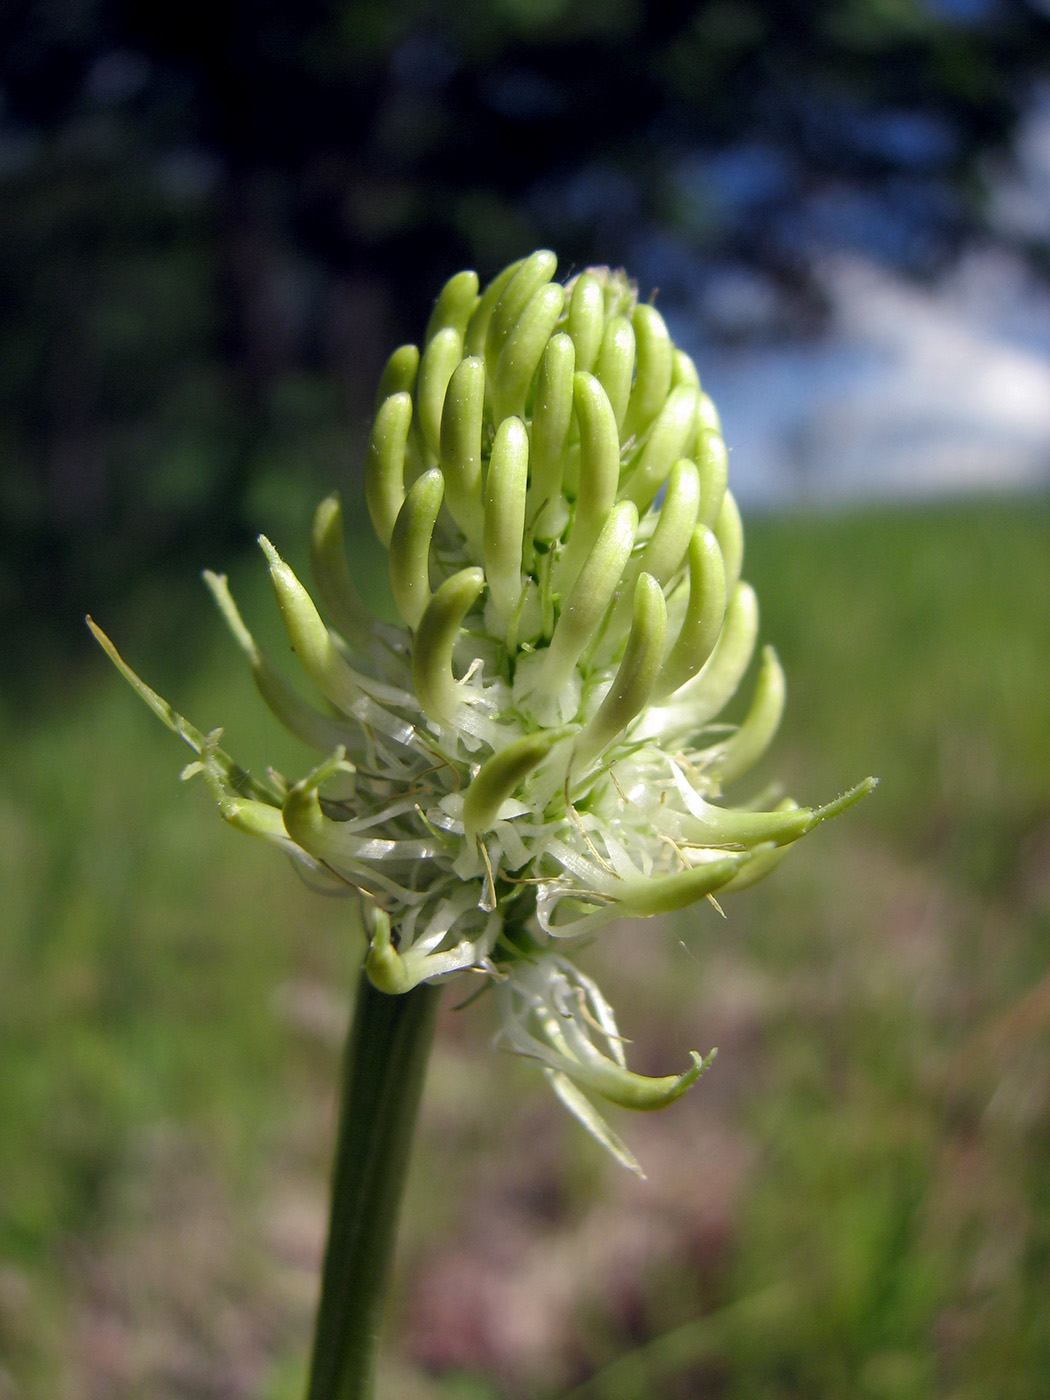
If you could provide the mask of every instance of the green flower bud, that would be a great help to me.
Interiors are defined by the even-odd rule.
[[[594,274],[585,272],[573,281],[568,318],[568,332],[572,339],[576,354],[576,365],[579,370],[590,372],[593,368],[601,347],[605,329],[605,299],[601,284]]]
[[[384,546],[388,546],[396,518],[404,498],[405,453],[412,413],[412,397],[402,390],[387,398],[378,410],[370,438],[366,471],[366,499],[375,532]]]
[[[444,724],[453,722],[457,709],[463,701],[463,688],[454,678],[452,667],[453,653],[463,619],[476,601],[485,584],[484,571],[477,566],[460,571],[445,581],[431,599],[419,623],[412,650],[412,682],[422,710],[431,719]]]
[[[574,402],[580,431],[580,456],[578,490],[567,548],[561,557],[556,575],[556,586],[565,591],[571,588],[610,514],[616,495],[620,471],[620,446],[612,407],[599,381],[592,375],[578,372],[574,378]]]
[[[424,337],[424,344],[429,343],[439,331],[448,328],[455,330],[462,341],[478,302],[479,281],[475,271],[464,271],[453,276],[445,285],[436,300]]]
[[[742,522],[735,500],[730,492],[726,491],[723,496],[722,503],[714,529],[722,554],[725,567],[726,591],[731,594],[739,581],[743,559],[744,542]]]
[[[636,339],[636,356],[635,377],[629,400],[623,431],[626,437],[637,437],[645,430],[664,404],[670,389],[673,370],[673,346],[663,319],[651,305],[637,305],[631,317]]]
[[[485,485],[483,557],[484,568],[498,629],[505,634],[508,622],[521,594],[521,570],[529,458],[529,441],[525,425],[518,417],[508,417],[501,422],[493,444]]]
[[[382,373],[376,397],[375,407],[377,411],[385,400],[396,393],[403,392],[412,393],[415,387],[420,357],[418,347],[412,343],[401,346],[391,354]]]
[[[447,327],[438,331],[427,344],[420,359],[417,390],[418,420],[426,446],[436,459],[440,455],[442,412],[450,379],[461,360],[462,336],[455,328]]]
[[[372,621],[352,579],[346,557],[341,500],[336,493],[323,500],[315,513],[310,539],[310,561],[321,602],[337,628],[360,652],[367,652],[372,640]]]
[[[622,502],[611,509],[561,612],[549,647],[543,655],[542,685],[556,693],[569,683],[574,668],[616,594],[633,544],[638,518],[637,511],[632,502]]]
[[[667,609],[658,583],[649,573],[642,573],[637,580],[634,596],[632,624],[621,663],[599,709],[579,738],[575,748],[575,760],[585,767],[629,726],[647,703],[655,687],[662,663],[667,627]]]
[[[482,292],[469,319],[464,340],[464,354],[472,356],[484,357],[488,329],[497,303],[510,282],[522,266],[522,262],[518,261],[505,268]]]
[[[697,525],[687,547],[689,565],[687,602],[678,634],[659,678],[658,689],[661,694],[668,694],[678,690],[699,673],[721,636],[725,634],[726,592],[725,565],[716,537],[704,525]]]
[[[628,478],[626,494],[644,512],[666,481],[672,467],[695,436],[695,427],[699,393],[693,386],[685,385],[671,390],[650,430],[639,457]]]
[[[431,599],[430,578],[430,556],[431,544],[444,493],[444,477],[439,469],[433,468],[418,478],[409,490],[396,519],[390,542],[389,567],[392,594],[399,613],[409,628],[416,629]]]
[[[481,445],[485,394],[484,362],[479,357],[467,357],[460,362],[449,379],[441,416],[440,439],[440,462],[445,484],[445,499],[454,522],[475,547],[480,540],[483,522]]]
[[[493,375],[492,397],[495,421],[499,422],[512,415],[524,414],[527,395],[550,337],[560,317],[564,303],[564,289],[558,284],[547,283],[533,295],[504,341]]]
[[[726,493],[728,474],[728,458],[724,441],[720,435],[701,430],[697,448],[696,460],[701,480],[701,497],[700,522],[713,529],[718,521]]]
[[[514,272],[495,304],[485,337],[485,360],[490,372],[494,369],[506,341],[533,296],[545,283],[549,283],[556,269],[557,259],[555,254],[546,250],[541,250],[524,259]]]
[[[573,414],[575,352],[572,340],[562,332],[551,337],[547,344],[537,377],[530,428],[530,476],[527,511],[534,524],[534,537],[545,542],[557,539],[564,531],[570,517],[569,508],[562,495],[568,438]]]
[[[548,755],[554,745],[573,731],[567,728],[540,731],[510,742],[488,758],[468,788],[463,802],[463,824],[468,839],[493,827],[501,809],[522,782]]]
[[[607,322],[599,353],[596,375],[605,390],[613,409],[618,431],[622,434],[630,397],[635,365],[636,345],[635,333],[630,321],[620,315]]]

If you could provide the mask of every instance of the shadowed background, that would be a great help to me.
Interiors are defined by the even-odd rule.
[[[203,729],[220,724],[240,761],[299,773],[310,760],[266,720],[198,581],[200,567],[227,568],[254,630],[282,649],[254,536],[264,529],[298,568],[314,501],[335,486],[353,503],[376,379],[389,349],[419,335],[437,288],[460,266],[488,275],[537,245],[556,248],[564,274],[596,261],[626,265],[665,314],[724,413],[733,481],[746,509],[749,576],[789,678],[788,718],[763,777],[818,803],[872,770],[883,785],[862,809],[805,844],[765,886],[677,920],[624,927],[588,955],[644,1070],[664,1072],[718,1043],[716,1070],[667,1115],[617,1120],[651,1180],[625,1181],[560,1114],[531,1070],[490,1053],[488,1006],[448,1012],[432,1073],[390,1331],[389,1393],[408,1397],[631,1396],[1040,1397],[1050,1365],[1050,717],[1050,293],[1050,21],[1045,6],[974,0],[849,0],[834,4],[463,3],[190,5],[173,12],[91,1],[5,6],[0,18],[0,604],[6,653],[0,713],[0,1397],[294,1397],[302,1386],[321,1235],[338,1049],[358,950],[347,904],[319,901],[268,855],[221,826],[202,791],[178,787],[179,750],[88,646],[80,619],[89,608],[141,672]],[[366,531],[350,512],[362,577],[372,568]]]

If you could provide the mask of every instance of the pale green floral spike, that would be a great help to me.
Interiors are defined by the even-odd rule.
[[[694,1054],[685,1072],[649,1079],[630,1071],[611,1007],[565,953],[615,919],[662,916],[743,887],[771,871],[794,842],[871,791],[872,779],[822,807],[726,802],[722,795],[766,753],[784,708],[784,676],[771,648],[762,652],[750,708],[739,727],[720,718],[752,664],[758,635],[758,599],[740,575],[744,545],[719,418],[694,366],[624,272],[590,267],[564,285],[555,281],[556,257],[541,249],[481,287],[472,271],[453,276],[438,296],[421,348],[400,346],[384,369],[364,474],[368,516],[387,557],[399,626],[371,618],[350,576],[338,497],[321,503],[309,547],[325,622],[308,591],[268,541],[261,540],[293,655],[321,701],[312,705],[259,649],[220,576],[205,579],[269,709],[322,759],[299,783],[258,782],[139,679],[96,628],[94,633],[137,693],[195,754],[184,773],[203,777],[225,821],[289,853],[312,885],[358,898],[370,942],[364,970],[378,990],[393,995],[466,972],[491,986],[501,1019],[500,1045],[537,1061],[560,1101],[627,1168],[641,1170],[595,1104],[658,1108],[684,1093],[711,1061]]]

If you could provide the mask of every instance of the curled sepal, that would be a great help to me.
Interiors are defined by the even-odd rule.
[[[481,444],[485,390],[485,371],[482,359],[472,356],[464,359],[457,365],[448,383],[441,418],[440,441],[440,464],[445,480],[445,501],[452,518],[470,542],[476,546],[480,544],[483,522]]]
[[[410,392],[414,391],[420,356],[416,344],[408,343],[397,348],[390,356],[381,375],[376,400],[376,409],[391,395],[401,392]]]
[[[460,339],[464,335],[471,317],[477,305],[479,282],[476,272],[468,270],[454,275],[443,287],[437,298],[426,329],[424,344],[428,343],[442,329],[451,328],[459,333]]]
[[[342,507],[338,494],[334,493],[320,503],[313,518],[310,537],[310,562],[320,599],[336,629],[359,651],[366,652],[372,639],[372,619],[353,582],[346,557]]]
[[[564,958],[549,954],[514,964],[495,990],[501,1019],[498,1041],[515,1053],[540,1062],[556,1076],[564,1076],[579,1089],[620,1106],[642,1111],[664,1108],[683,1095],[710,1065],[714,1052],[705,1058],[692,1051],[690,1068],[678,1075],[651,1077],[629,1071],[612,1009],[595,983]],[[593,1135],[634,1171],[638,1164],[615,1150],[604,1126]],[[588,1114],[577,1111],[582,1106],[558,1092],[564,1103],[593,1133],[595,1125]]]
[[[416,395],[419,417],[419,425],[426,445],[435,458],[439,457],[441,434],[442,411],[449,382],[462,357],[462,334],[452,327],[446,327],[436,333],[426,346],[420,361]]]
[[[439,468],[432,468],[417,479],[409,490],[396,520],[390,543],[389,568],[392,594],[399,613],[409,628],[415,629],[431,599],[429,572],[430,547],[444,492],[444,478]]]
[[[639,457],[630,474],[624,495],[635,502],[641,512],[647,509],[666,480],[676,460],[684,455],[694,436],[697,405],[699,394],[696,388],[687,384],[674,389],[667,398],[650,430]]]
[[[521,568],[529,459],[529,438],[524,424],[518,417],[508,417],[500,423],[493,444],[485,485],[483,540],[483,563],[497,626],[504,631],[522,592]]]
[[[767,646],[763,649],[761,667],[750,708],[743,722],[719,748],[711,763],[712,769],[723,783],[730,783],[753,766],[765,752],[773,738],[781,720],[785,699],[785,681],[783,671],[773,647]]]
[[[405,452],[412,415],[412,399],[408,392],[402,391],[389,396],[379,407],[372,428],[367,457],[365,479],[366,501],[376,534],[383,546],[388,548],[394,523],[404,498]]]
[[[571,294],[567,322],[567,330],[573,341],[576,352],[576,365],[579,370],[592,371],[601,347],[605,325],[605,301],[603,289],[597,277],[592,273],[584,272],[577,277],[571,287]]]
[[[518,787],[549,754],[553,746],[572,732],[569,726],[537,732],[512,741],[488,758],[470,784],[464,797],[462,817],[468,842],[493,827],[501,809]]]
[[[636,340],[636,373],[630,396],[623,429],[625,438],[640,435],[660,410],[670,390],[673,368],[673,346],[664,320],[652,305],[640,304],[633,309],[632,322]]]
[[[572,340],[564,332],[551,336],[544,352],[537,378],[530,429],[530,482],[528,490],[528,516],[534,520],[533,531],[535,538],[546,541],[557,538],[564,531],[568,516],[567,506],[561,494],[566,448],[573,408],[575,352]]]
[[[717,539],[704,525],[697,525],[690,540],[688,552],[689,576],[689,595],[679,633],[666,660],[656,688],[660,695],[669,695],[695,676],[707,661],[719,639],[726,612],[725,569]]]
[[[534,293],[508,334],[501,350],[492,378],[493,413],[496,423],[511,415],[522,415],[525,410],[527,394],[549,339],[560,316],[564,302],[564,288],[558,283],[547,283]]]
[[[636,337],[631,323],[624,315],[610,319],[605,329],[595,372],[605,391],[613,408],[618,431],[622,431],[629,402],[634,370],[636,351]]]
[[[582,768],[588,765],[622,734],[646,705],[654,689],[662,662],[667,628],[666,606],[659,583],[650,574],[642,572],[635,587],[632,624],[623,658],[611,685],[598,710],[578,739],[574,753],[574,762]]]
[[[412,675],[414,688],[421,707],[430,719],[440,724],[451,723],[462,701],[462,683],[455,679],[452,669],[452,657],[462,621],[479,596],[485,584],[484,571],[479,567],[470,567],[460,571],[445,581],[433,595],[419,623],[412,646]]]

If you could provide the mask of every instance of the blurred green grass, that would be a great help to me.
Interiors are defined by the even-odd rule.
[[[389,1373],[403,1397],[549,1395],[578,1382],[581,1397],[954,1397],[1044,1396],[1050,1348],[1050,503],[1034,500],[752,520],[746,565],[789,678],[788,715],[764,771],[803,801],[821,802],[872,771],[882,786],[860,809],[805,842],[769,881],[727,902],[725,924],[709,909],[662,927],[624,929],[588,955],[645,1067],[718,1041],[718,1067],[685,1104],[656,1119],[617,1122],[649,1166],[651,1181],[634,1196],[571,1127],[564,1129],[526,1068],[489,1053],[486,1007],[449,1015],[432,1075],[406,1226]],[[297,1395],[305,1364],[340,1034],[358,948],[347,905],[313,896],[280,862],[220,824],[199,784],[178,787],[179,749],[98,657],[78,672],[45,675],[0,710],[5,757],[0,800],[0,1397]],[[434,1267],[504,1221],[510,1182],[537,1238],[563,1239],[573,1221],[659,1199],[692,1245],[649,1249],[628,1298],[592,1288],[574,1311],[571,1346],[551,1345],[516,1386],[497,1342],[453,1348],[441,1376],[416,1323]],[[203,589],[141,591],[106,626],[130,661],[202,729],[226,723],[226,744],[244,763],[302,769],[308,756],[275,735],[202,593]],[[263,637],[278,638],[262,566],[238,565],[234,589]],[[689,1173],[687,1154],[715,1122],[724,1136]],[[514,1155],[536,1142],[531,1169]]]

